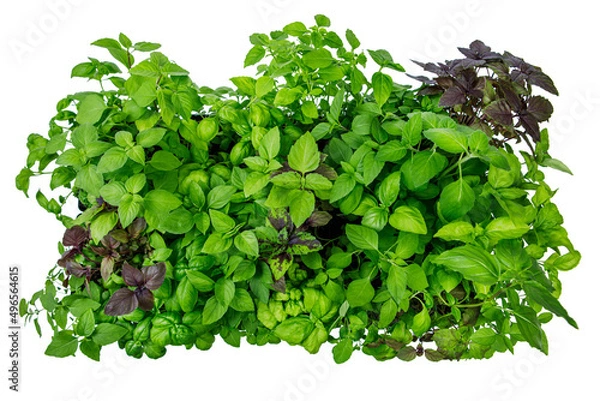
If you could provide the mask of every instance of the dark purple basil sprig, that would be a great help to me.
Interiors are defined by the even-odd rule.
[[[419,93],[423,95],[440,95],[439,106],[447,109],[452,117],[461,123],[484,131],[494,138],[493,142],[499,145],[511,139],[524,140],[534,154],[534,149],[530,139],[535,143],[540,141],[540,123],[548,120],[553,112],[552,104],[544,97],[533,94],[533,85],[555,95],[559,94],[551,78],[539,68],[508,52],[501,54],[493,51],[479,39],[470,44],[469,48],[457,48],[466,57],[439,63],[425,63],[414,61],[426,71],[437,75],[437,77],[411,76],[424,84]]]
[[[138,307],[145,311],[151,311],[154,305],[154,296],[151,291],[159,288],[165,279],[166,269],[166,265],[162,262],[149,266],[144,267],[140,270],[125,262],[123,266],[121,274],[125,284],[131,287],[135,287],[134,291],[128,288],[122,288],[116,291],[111,297],[105,308],[105,313],[110,316],[118,316],[125,315],[132,312]]]

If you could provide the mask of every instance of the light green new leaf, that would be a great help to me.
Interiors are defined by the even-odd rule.
[[[296,227],[299,227],[310,217],[314,210],[315,206],[315,197],[313,193],[309,191],[297,190],[292,190],[289,195],[290,199],[289,204],[289,212],[293,222]]]
[[[485,233],[490,239],[497,240],[506,239],[521,238],[530,230],[529,225],[521,222],[515,222],[508,217],[498,217],[490,222],[485,229]]]
[[[189,277],[184,277],[179,283],[176,289],[175,295],[180,306],[183,311],[187,313],[193,311],[198,300],[198,292],[188,278]]]
[[[399,206],[390,217],[389,220],[390,225],[400,231],[408,232],[418,234],[427,234],[427,227],[420,211],[414,207],[408,206]]]
[[[335,61],[332,56],[330,51],[324,48],[320,48],[306,53],[302,56],[302,60],[309,68],[313,69],[324,68],[329,66]]]
[[[227,305],[224,305],[217,300],[215,296],[208,299],[204,307],[202,319],[202,325],[208,325],[214,323],[221,319],[224,316],[228,309]]]
[[[275,328],[274,333],[275,335],[286,342],[291,345],[297,345],[302,343],[310,334],[314,326],[314,325],[308,317],[302,316],[296,317],[288,318],[281,323]]]
[[[134,195],[128,193],[124,195],[119,204],[118,211],[119,218],[123,228],[127,228],[136,218],[142,214],[143,207],[144,201],[142,197],[137,194],[132,194]]]
[[[82,100],[81,100],[77,106],[78,111],[76,119],[78,123],[83,124],[90,123],[88,124],[93,124],[99,121],[102,115],[107,108],[107,107],[102,96],[98,94],[89,94]]]
[[[475,201],[475,194],[473,190],[466,182],[467,181],[461,179],[461,180],[453,182],[445,186],[441,193],[439,201],[439,209],[445,219],[449,221],[455,220],[462,217],[470,211],[474,207]]]
[[[100,173],[105,173],[114,171],[119,169],[124,166],[128,159],[124,149],[116,146],[107,150],[102,156],[99,161],[97,167],[97,171]]]
[[[438,231],[434,236],[436,238],[440,238],[446,241],[461,241],[466,243],[473,242],[475,233],[475,228],[469,223],[462,221],[456,221],[445,225],[441,227]]]
[[[379,241],[377,231],[370,228],[364,227],[360,225],[346,224],[345,231],[347,236],[351,243],[357,247],[362,250],[378,250],[378,245]]]
[[[247,230],[240,233],[234,238],[234,244],[237,249],[241,252],[253,257],[259,257],[259,244],[255,232]]]
[[[271,160],[275,158],[279,154],[280,148],[280,132],[278,127],[274,127],[265,134],[261,140],[259,148],[259,153],[261,157],[267,160]]]
[[[166,133],[166,129],[154,127],[140,132],[137,136],[136,141],[141,147],[148,148],[154,146],[160,142]]]
[[[331,190],[329,202],[332,203],[337,201],[343,198],[352,192],[356,184],[354,177],[350,174],[344,173],[339,176],[334,182]]]
[[[369,303],[373,298],[375,294],[375,291],[373,287],[369,278],[358,279],[351,282],[348,287],[346,293],[346,297],[351,307],[360,307],[365,305]]]
[[[447,158],[438,153],[434,153],[431,151],[420,151],[402,165],[401,169],[403,182],[409,190],[414,191],[425,185],[445,168],[448,162]]]
[[[440,148],[445,151],[456,154],[466,152],[468,151],[468,136],[464,133],[451,128],[432,128],[423,132],[423,136],[431,141]]]
[[[98,243],[106,235],[115,227],[119,220],[117,213],[113,212],[105,212],[96,216],[92,222],[90,226],[91,234],[93,240]]]
[[[388,276],[386,280],[387,287],[390,294],[396,303],[400,304],[404,298],[406,294],[407,285],[408,281],[408,273],[406,269],[402,267],[393,265],[389,269]]]
[[[393,86],[393,82],[392,78],[388,75],[384,73],[380,72],[375,72],[372,78],[373,94],[378,105],[381,106],[387,101],[390,96],[392,92]]]
[[[349,338],[344,338],[338,343],[334,346],[332,350],[335,363],[340,364],[345,362],[349,360],[354,350],[353,341]]]
[[[268,174],[258,172],[254,171],[249,174],[246,178],[244,185],[244,196],[249,197],[260,191],[268,185],[270,181],[270,175]]]
[[[316,142],[310,133],[304,133],[294,144],[291,148],[288,157],[288,162],[290,167],[295,170],[302,173],[307,173],[315,170],[318,168],[320,161],[320,153]]]

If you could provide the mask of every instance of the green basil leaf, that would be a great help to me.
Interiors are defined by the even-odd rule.
[[[316,170],[320,163],[320,153],[316,142],[310,133],[306,133],[297,140],[291,148],[288,157],[288,162],[291,168],[302,173],[307,173]]]
[[[425,185],[445,168],[448,162],[446,158],[440,154],[429,151],[420,151],[402,165],[401,169],[403,182],[409,190],[413,191],[417,190]]]
[[[389,292],[392,297],[396,302],[396,303],[400,304],[403,300],[405,298],[408,280],[408,273],[406,269],[402,267],[393,265],[389,267],[388,276],[386,280],[386,284]]]
[[[338,364],[344,363],[349,360],[354,350],[353,341],[349,338],[344,338],[334,346],[332,350],[333,354],[334,361]]]
[[[103,97],[97,94],[89,94],[78,103],[77,107],[78,111],[77,116],[77,122],[81,124],[93,124],[99,121],[104,112],[107,108],[105,103]]]
[[[105,323],[101,323],[97,325],[95,330],[91,338],[98,345],[102,346],[110,344],[117,341],[126,334],[129,332],[125,327],[115,324]]]
[[[176,289],[175,295],[181,308],[185,312],[189,312],[193,311],[198,300],[198,292],[186,275],[179,283]]]
[[[202,319],[202,325],[208,325],[216,322],[222,318],[228,310],[227,306],[220,303],[214,296],[208,299],[204,307]]]
[[[347,196],[355,188],[356,182],[354,178],[349,174],[344,173],[339,176],[334,182],[331,191],[329,202],[332,203],[337,201]]]
[[[285,320],[274,329],[274,334],[291,345],[299,345],[309,336],[314,326],[308,317],[301,316],[303,317],[293,317]]]
[[[468,152],[468,136],[463,132],[450,128],[432,128],[423,132],[423,136],[433,142],[437,146],[443,150],[455,154]]]
[[[358,225],[346,224],[345,231],[347,236],[351,243],[361,250],[378,250],[379,239],[376,231],[370,228],[365,227]]]
[[[315,208],[315,197],[312,192],[300,190],[295,190],[290,193],[289,212],[293,222],[296,227],[300,227],[312,214]]]
[[[310,68],[314,70],[316,69],[328,67],[335,61],[330,51],[324,48],[313,50],[306,53],[302,56],[302,61]]]
[[[60,357],[65,357],[69,356],[74,355],[77,350],[78,346],[78,342],[76,337],[75,337],[67,331],[61,331],[54,335],[50,344],[46,349],[45,354],[49,356]]]
[[[455,220],[467,214],[475,205],[475,194],[473,190],[463,179],[453,182],[444,187],[441,193],[439,201],[439,208],[444,218],[449,221]]]
[[[544,332],[542,329],[536,313],[532,308],[524,306],[517,306],[512,308],[512,312],[516,319],[518,328],[521,334],[531,346],[540,350],[545,354],[548,354],[548,348]]]
[[[208,193],[207,198],[207,204],[209,208],[216,209],[220,209],[229,203],[233,195],[237,191],[235,187],[226,185],[222,185],[214,188]]]
[[[254,312],[255,308],[252,298],[248,292],[244,289],[240,288],[235,288],[235,295],[230,304],[231,308],[239,312]]]
[[[78,335],[86,337],[91,336],[94,331],[95,327],[95,319],[94,315],[93,310],[89,309],[81,315],[77,322],[76,331]]]
[[[388,75],[381,72],[375,72],[372,78],[373,94],[378,105],[381,106],[387,101],[390,96],[392,92],[393,86],[393,82],[392,78]]]
[[[150,161],[150,165],[158,170],[163,171],[171,171],[176,169],[180,167],[183,163],[172,153],[164,150],[160,150],[155,153]]]
[[[358,279],[351,282],[348,286],[346,293],[346,297],[351,307],[360,307],[370,303],[376,293],[373,287],[369,278]]]
[[[570,325],[577,329],[578,326],[574,319],[570,317],[567,311],[553,295],[545,287],[538,283],[533,281],[528,281],[523,284],[523,289],[525,292],[528,299],[538,304],[556,315],[556,316],[564,318]]]
[[[467,279],[481,284],[488,285],[494,284],[498,281],[500,274],[500,269],[495,259],[488,252],[481,248],[471,245],[466,245],[448,250],[436,257],[434,263],[443,265],[449,269],[461,273]]]
[[[389,221],[390,225],[398,230],[418,234],[427,234],[427,227],[421,213],[418,209],[408,206],[399,206],[390,216]]]
[[[163,128],[157,128],[155,127],[142,131],[138,134],[136,138],[136,142],[142,147],[147,148],[157,145],[163,138],[167,130]]]
[[[186,275],[190,283],[200,292],[209,292],[213,290],[215,282],[211,278],[204,274],[198,271],[194,270],[187,270]]]
[[[259,256],[259,244],[255,232],[247,230],[240,233],[234,238],[234,244],[237,249],[241,252],[250,256],[258,258]]]

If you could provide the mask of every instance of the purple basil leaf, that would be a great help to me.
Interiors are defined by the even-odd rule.
[[[66,262],[66,269],[67,273],[72,275],[76,277],[82,277],[86,276],[90,269],[82,267],[79,263],[70,260]]]
[[[545,98],[541,96],[534,96],[529,99],[527,106],[527,112],[533,116],[538,122],[542,122],[549,119],[553,112],[553,107],[551,103]]]
[[[79,247],[85,243],[89,238],[89,232],[84,228],[80,226],[73,226],[65,231],[62,242],[64,246]]]
[[[418,65],[426,71],[429,72],[433,73],[440,76],[444,75],[448,75],[446,71],[436,64],[430,62],[426,63],[422,63],[415,60],[411,60]]]
[[[100,269],[102,278],[104,281],[108,281],[114,270],[114,260],[113,258],[109,256],[105,256],[102,260]]]
[[[159,288],[162,284],[165,278],[166,270],[166,266],[164,262],[161,262],[154,265],[143,267],[141,271],[143,275],[144,287],[145,287],[151,290],[155,290]]]
[[[147,224],[145,220],[146,219],[139,217],[141,218],[136,218],[130,225],[127,229],[130,234],[133,238],[137,238],[146,228]]]
[[[110,254],[110,251],[106,248],[102,246],[100,246],[90,245],[90,249],[96,254],[100,256],[106,256]]]
[[[462,104],[466,102],[466,97],[464,93],[461,88],[455,86],[446,90],[439,100],[439,106],[444,107],[452,107],[458,104]]]
[[[555,95],[559,95],[558,91],[553,82],[551,78],[540,70],[541,71],[534,71],[529,75],[528,80],[531,85],[535,85]]]
[[[281,278],[273,282],[272,287],[273,289],[277,291],[285,294],[286,292],[286,284],[285,277],[281,277]]]
[[[524,128],[527,134],[531,136],[536,143],[540,140],[540,131],[538,122],[534,116],[528,113],[523,113],[525,114],[520,115],[519,120],[521,124]]]
[[[302,246],[306,246],[309,250],[318,249],[321,247],[321,243],[318,240],[314,239],[314,237],[307,239],[302,238],[296,235],[293,235],[288,242],[288,245],[291,246],[298,245]]]
[[[119,316],[128,314],[134,311],[138,307],[139,303],[135,293],[127,288],[121,288],[114,293],[107,304],[104,311],[106,315],[113,316]]]
[[[101,241],[101,242],[106,248],[111,249],[115,249],[119,247],[120,246],[120,242],[118,241],[110,235],[106,235]]]
[[[409,74],[405,74],[412,78],[428,85],[434,85],[436,84],[434,80],[430,78],[423,76],[417,76]]]
[[[61,257],[57,262],[58,265],[64,268],[68,267],[67,266],[67,262],[71,261],[81,252],[76,248],[72,248],[64,253]]]
[[[124,262],[122,270],[121,275],[125,282],[129,286],[133,286],[140,287],[144,285],[144,276],[142,272],[138,269],[133,267],[126,262]]]
[[[327,225],[332,218],[332,216],[328,213],[324,211],[317,211],[312,213],[312,214],[307,221],[307,224],[311,227],[321,227]]]
[[[510,83],[503,82],[498,85],[499,87],[499,92],[501,96],[505,98],[509,106],[513,111],[518,112],[523,109],[523,103],[521,97],[517,93],[514,88]]]
[[[325,164],[320,164],[319,167],[313,172],[319,174],[331,180],[335,180],[338,176],[336,170],[331,167]]]
[[[510,79],[514,82],[522,86],[524,86],[524,84],[527,80],[528,79],[528,75],[522,71],[520,70],[514,70],[510,72]]]
[[[498,100],[489,104],[484,110],[484,114],[489,117],[496,122],[500,124],[508,126],[512,124],[513,120],[513,116],[510,108],[508,104],[505,100]]]
[[[427,86],[419,90],[418,94],[424,96],[432,96],[437,95],[443,93],[443,90],[436,86]]]
[[[129,242],[129,237],[128,232],[122,229],[115,229],[111,231],[111,237],[118,241],[120,243],[125,243]]]
[[[145,288],[135,290],[135,295],[139,304],[140,309],[145,311],[149,311],[153,309],[154,305],[154,297],[151,291]]]
[[[456,83],[455,79],[451,77],[443,76],[445,77],[439,77],[435,79],[435,81],[439,87],[445,90],[449,89],[450,88],[455,87]]]
[[[526,69],[529,65],[522,58],[515,56],[509,52],[505,51],[503,55],[504,60],[508,62],[508,64],[512,67],[518,68],[522,70]]]

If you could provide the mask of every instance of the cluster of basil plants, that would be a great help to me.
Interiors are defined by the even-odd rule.
[[[244,66],[257,65],[257,75],[231,78],[234,87],[210,88],[193,84],[187,71],[158,51],[160,44],[132,41],[125,35],[92,43],[109,51],[118,64],[93,58],[74,67],[71,75],[98,82],[99,90],[75,93],[59,101],[47,135],[29,135],[27,164],[15,180],[18,188],[28,194],[30,178],[48,173],[52,192],[37,191],[36,201],[66,225],[58,262],[50,272],[44,288],[20,304],[20,313],[40,331],[39,318],[45,314],[54,334],[45,354],[64,358],[78,351],[98,361],[102,347],[115,342],[132,357],[162,358],[170,344],[208,350],[218,336],[231,345],[287,342],[315,354],[325,342],[333,343],[333,358],[340,364],[358,350],[379,360],[425,356],[430,360],[488,358],[496,352],[512,351],[521,340],[546,353],[549,345],[542,326],[556,315],[577,326],[558,300],[561,290],[558,272],[575,268],[581,257],[571,244],[541,167],[568,168],[548,155],[548,134],[536,125],[551,113],[547,103],[532,95],[531,86],[542,79],[552,93],[556,88],[540,70],[509,54],[499,55],[477,41],[462,51],[468,59],[423,67],[439,75],[435,80],[422,77],[420,89],[396,83],[391,76],[405,71],[386,50],[359,51],[360,42],[350,29],[343,38],[329,29],[330,19],[320,14],[311,28],[297,21],[269,34],[252,34]],[[527,151],[515,151],[506,140],[524,138],[529,145]],[[374,61],[375,72],[366,76],[365,67]],[[533,144],[523,136],[533,131]]]

